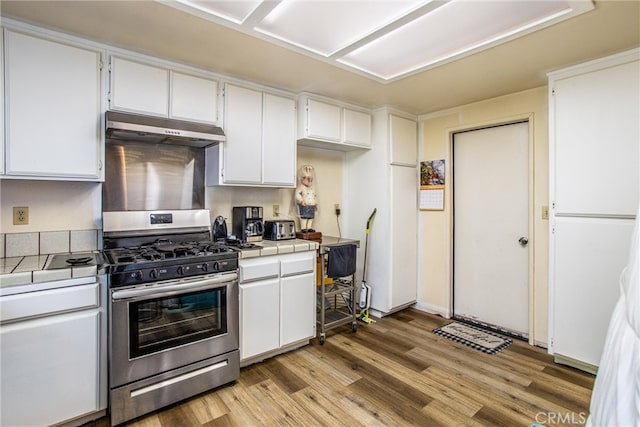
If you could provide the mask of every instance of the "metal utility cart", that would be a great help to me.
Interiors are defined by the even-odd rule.
[[[353,332],[357,332],[357,302],[355,274],[356,266],[356,251],[359,244],[359,240],[346,239],[327,236],[323,236],[319,247],[320,265],[320,282],[317,292],[317,322],[320,345],[324,344],[327,330],[332,328],[350,323]]]

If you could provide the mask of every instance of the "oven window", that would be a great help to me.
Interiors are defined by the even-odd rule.
[[[168,349],[227,333],[226,306],[226,287],[148,300],[129,304],[130,332],[130,358],[135,358]]]

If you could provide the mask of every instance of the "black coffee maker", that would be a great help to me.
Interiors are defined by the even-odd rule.
[[[242,206],[240,207],[233,207],[232,216],[232,230],[237,239],[243,242],[251,242],[262,241],[264,232],[263,215],[263,207],[247,206]]]

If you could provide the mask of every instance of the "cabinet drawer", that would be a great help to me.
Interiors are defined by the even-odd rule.
[[[0,298],[0,323],[18,320],[26,318],[32,318],[62,312],[72,311],[94,307],[99,307],[100,303],[99,290],[99,283],[86,284],[88,285],[68,287],[13,295]]]
[[[281,258],[281,275],[282,277],[313,272],[315,267],[315,252],[312,251],[308,252],[286,255]]]
[[[278,277],[280,272],[280,265],[278,261],[275,257],[270,257],[268,258],[260,258],[248,260],[241,260],[239,265],[240,283],[263,279],[274,278]]]

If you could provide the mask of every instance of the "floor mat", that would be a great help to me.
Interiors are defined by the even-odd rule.
[[[453,322],[433,330],[434,333],[454,341],[468,346],[488,354],[494,354],[498,352],[512,344],[512,340],[484,330],[479,328],[468,325],[458,322]]]

